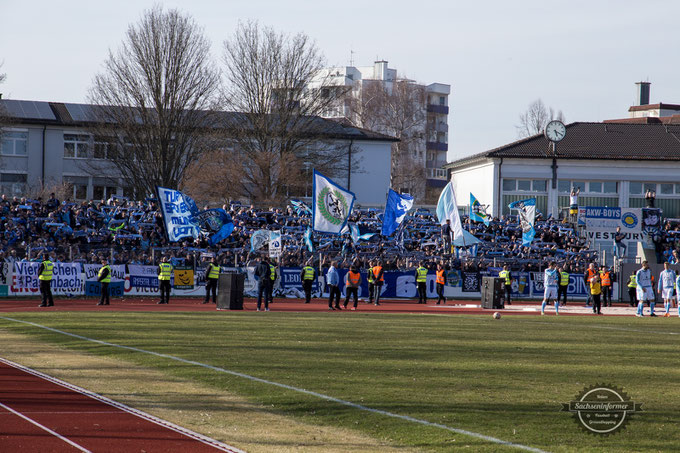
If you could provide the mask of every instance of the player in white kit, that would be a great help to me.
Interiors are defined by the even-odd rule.
[[[674,297],[674,292],[676,277],[676,273],[670,267],[670,263],[666,262],[664,264],[664,270],[660,274],[658,284],[658,291],[662,296],[665,310],[664,317],[669,317],[671,305]]]
[[[642,261],[642,268],[636,272],[638,306],[636,316],[640,317],[644,316],[644,305],[645,301],[650,301],[650,316],[654,317],[654,297],[651,276],[651,272],[647,261]]]
[[[557,316],[559,313],[559,304],[557,297],[558,282],[560,277],[556,267],[556,263],[552,261],[544,273],[544,298],[542,303],[541,314],[544,315],[547,303],[551,298],[554,302],[555,312]]]

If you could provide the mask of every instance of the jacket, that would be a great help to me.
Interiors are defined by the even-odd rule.
[[[327,285],[331,285],[338,286],[339,284],[339,275],[336,268],[334,267],[330,267],[326,275],[326,281]]]

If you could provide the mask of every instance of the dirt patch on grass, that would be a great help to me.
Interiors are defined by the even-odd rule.
[[[43,343],[28,337],[0,330],[1,355],[5,358],[71,383],[210,437],[250,452],[405,452],[413,449],[388,444],[347,429],[312,425],[292,418],[269,412],[265,407],[251,403],[239,396],[166,375],[156,370],[146,368],[122,361],[85,354]]]

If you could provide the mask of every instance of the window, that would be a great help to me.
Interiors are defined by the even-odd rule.
[[[570,191],[571,186],[571,182],[567,180],[559,180],[558,183],[558,192],[563,193],[569,193]]]
[[[642,183],[638,182],[630,182],[629,186],[629,190],[630,194],[642,194]]]
[[[660,183],[659,193],[662,194],[673,194],[674,190],[674,184],[670,183],[662,183],[661,185]]]
[[[578,189],[580,188],[582,192],[584,192],[586,187],[585,182],[581,181],[574,181],[572,182],[572,186],[574,189]]]
[[[613,181],[603,182],[603,192],[606,193],[618,193],[618,183]]]
[[[545,192],[546,190],[546,180],[533,180],[532,185],[533,183],[533,189],[534,191],[538,191]]]
[[[439,105],[445,105],[446,101],[445,97],[444,96],[440,96],[439,99]]]
[[[527,180],[518,180],[517,183],[517,190],[520,191],[530,191],[531,189],[531,181]]]
[[[680,194],[680,184],[675,184],[675,192],[676,194]]]
[[[657,184],[655,183],[644,183],[644,190],[645,192],[650,191],[655,191],[656,193],[657,188]]]
[[[82,134],[64,134],[64,158],[87,158],[90,145],[90,136]]]
[[[72,186],[72,195],[74,200],[83,200],[87,199],[87,190],[89,181],[88,177],[70,177],[66,176],[63,180],[65,184],[68,184]]]
[[[108,159],[113,158],[113,154],[115,150],[116,146],[115,142],[112,138],[106,137],[95,137],[94,142],[93,157],[97,159]]]
[[[516,180],[512,179],[503,179],[503,191],[515,191],[516,189]]]
[[[603,191],[602,184],[601,182],[590,182],[589,185],[589,192],[596,193],[600,193]]]
[[[10,196],[20,196],[24,194],[26,190],[27,175],[25,174],[2,173],[0,176],[0,188],[3,194]]]
[[[6,130],[2,132],[2,146],[1,153],[4,155],[14,155],[25,156],[27,153],[27,148],[28,132],[26,131]]]

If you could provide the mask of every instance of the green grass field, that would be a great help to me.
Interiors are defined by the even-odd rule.
[[[186,410],[216,409],[214,396],[223,392],[242,398],[257,409],[243,417],[253,417],[253,424],[267,412],[294,423],[332,428],[375,440],[374,452],[389,448],[420,451],[513,451],[517,449],[444,429],[358,409],[312,395],[166,357],[100,344],[6,319],[23,320],[97,340],[163,354],[315,392],[352,403],[476,433],[543,450],[559,452],[574,451],[677,451],[680,447],[680,322],[677,318],[565,317],[507,316],[497,321],[488,316],[402,315],[347,313],[136,313],[57,312],[51,313],[7,313],[0,320],[0,347],[21,357],[15,338],[23,338],[83,356],[115,361],[118,374],[128,367],[148,369],[172,382],[189,382],[208,390],[212,397],[203,403],[195,398],[161,415]],[[642,402],[644,413],[634,416],[624,430],[608,437],[590,434],[579,428],[570,414],[559,411],[561,404],[570,401],[587,386],[607,382],[625,390],[637,402]],[[303,445],[262,444],[256,431],[215,438],[250,451],[304,450]],[[119,390],[108,391],[105,379],[95,390],[116,400]],[[208,419],[190,428],[215,436]],[[30,352],[22,356],[30,362]],[[311,451],[324,449],[318,444]]]

